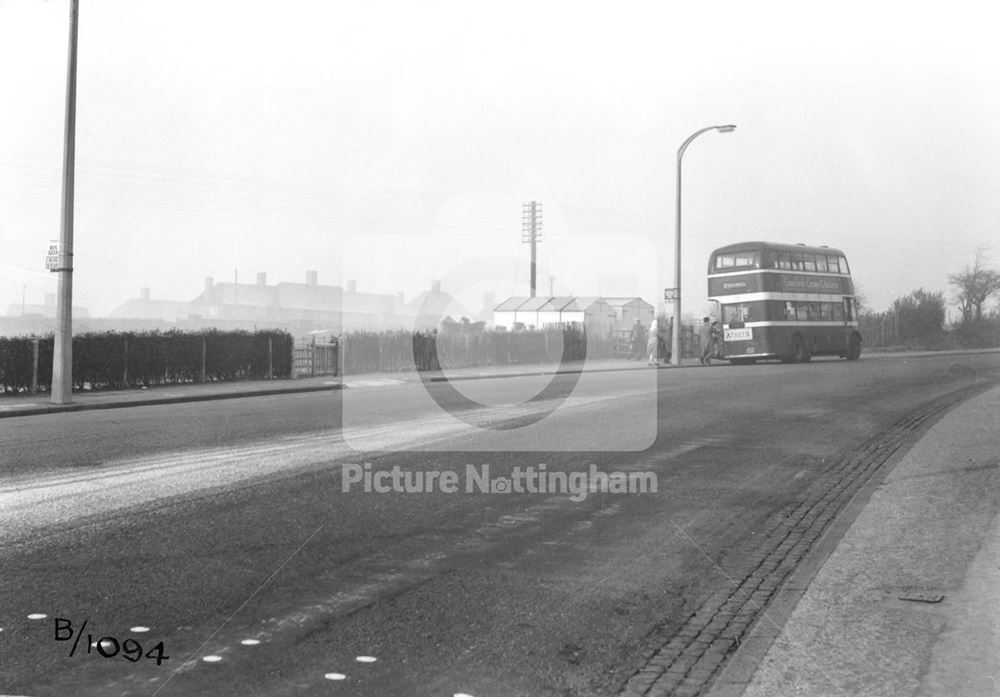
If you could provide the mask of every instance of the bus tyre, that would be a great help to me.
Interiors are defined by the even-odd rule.
[[[862,342],[859,334],[855,333],[849,338],[846,358],[850,361],[855,361],[859,359],[861,354],[861,346]]]
[[[801,336],[801,335],[795,334],[792,339],[790,349],[790,354],[789,358],[791,363],[801,363],[808,360],[804,341]]]

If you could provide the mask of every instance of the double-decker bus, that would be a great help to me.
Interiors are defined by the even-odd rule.
[[[710,256],[708,272],[708,298],[718,303],[723,342],[717,355],[734,363],[749,363],[764,359],[779,359],[784,362],[806,362],[813,356],[827,355],[856,360],[860,357],[861,346],[853,284],[845,255],[839,250],[821,246],[759,242],[745,242],[718,248]]]

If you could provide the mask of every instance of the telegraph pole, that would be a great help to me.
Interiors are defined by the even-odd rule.
[[[530,297],[536,297],[536,273],[537,243],[541,236],[540,232],[542,225],[541,218],[542,210],[542,202],[530,201],[522,205],[522,242],[528,242],[530,246]]]
[[[57,289],[57,323],[54,342],[51,401],[56,404],[66,404],[72,402],[72,292],[75,146],[76,88],[79,0],[70,0],[70,20],[67,77],[62,190],[62,208],[58,267],[52,270],[58,274]]]

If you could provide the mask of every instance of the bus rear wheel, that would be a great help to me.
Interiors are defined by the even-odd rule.
[[[848,342],[848,346],[846,355],[846,359],[850,361],[855,361],[860,358],[862,341],[860,335],[856,334],[852,334]]]

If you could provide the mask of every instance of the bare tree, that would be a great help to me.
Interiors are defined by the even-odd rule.
[[[868,295],[859,283],[855,280],[854,285],[854,295],[856,308],[856,312],[860,315],[871,311],[869,303]]]
[[[972,265],[967,265],[961,273],[949,275],[949,281],[955,288],[955,300],[962,314],[962,321],[966,324],[979,322],[983,315],[983,307],[990,297],[1000,292],[1000,271],[988,268],[987,247],[978,247],[975,251],[974,261]]]

